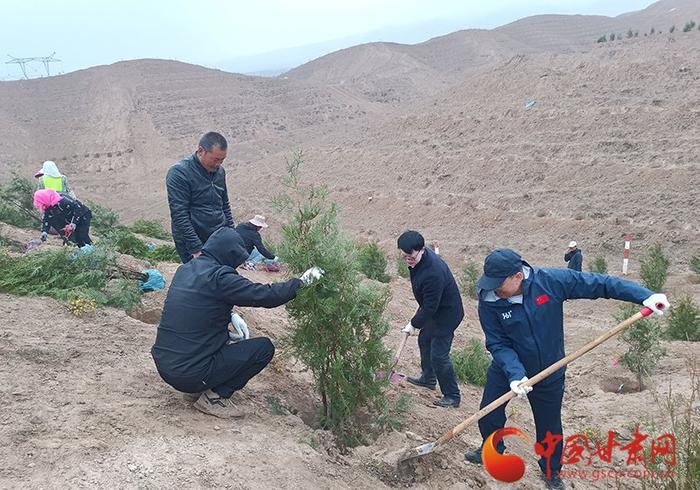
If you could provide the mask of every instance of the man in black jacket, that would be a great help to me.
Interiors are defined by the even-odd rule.
[[[225,172],[222,165],[227,153],[227,141],[220,133],[208,132],[200,140],[198,148],[191,156],[176,163],[169,169],[166,179],[166,185],[171,218],[173,240],[183,263],[186,263],[201,253],[202,245],[214,231],[222,227],[234,227],[227,190]]]
[[[260,256],[270,260],[275,260],[276,256],[265,248],[262,241],[260,230],[268,227],[265,217],[260,215],[254,215],[256,216],[247,222],[240,224],[235,228],[243,240],[246,249],[249,254],[248,260],[255,262],[254,257],[258,257],[257,261],[262,260]],[[256,249],[258,253],[256,255],[252,252]]]
[[[214,232],[202,248],[202,255],[179,268],[172,280],[165,303],[155,342],[151,352],[159,373],[165,382],[185,393],[202,393],[193,406],[199,410],[220,417],[233,417],[242,416],[230,402],[230,397],[267,366],[274,354],[274,346],[267,337],[248,339],[235,343],[230,342],[228,327],[233,306],[246,306],[272,308],[286,303],[295,297],[299,288],[321,278],[323,271],[315,267],[308,270],[298,279],[267,285],[254,283],[236,273],[236,269],[248,256],[240,236],[233,229],[225,227]]]
[[[462,299],[452,273],[446,263],[430,249],[426,248],[423,236],[418,232],[408,230],[398,238],[398,245],[402,257],[409,268],[413,294],[419,305],[417,312],[402,331],[409,335],[413,335],[419,331],[418,342],[420,351],[422,372],[420,377],[408,377],[407,381],[415,385],[434,390],[437,381],[444,397],[434,400],[434,404],[443,407],[459,407],[461,396],[449,354],[456,329],[462,321],[464,314]]]

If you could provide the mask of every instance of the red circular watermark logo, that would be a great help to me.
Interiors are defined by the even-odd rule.
[[[487,472],[496,480],[509,483],[515,482],[523,477],[525,470],[525,463],[523,459],[516,455],[499,453],[496,448],[499,442],[506,436],[518,436],[530,443],[530,437],[519,429],[512,427],[507,427],[494,431],[485,441],[482,450],[482,461]]]

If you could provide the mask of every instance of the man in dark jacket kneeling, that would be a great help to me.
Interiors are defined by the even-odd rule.
[[[265,368],[274,355],[274,346],[268,338],[263,337],[248,339],[246,334],[240,342],[233,343],[227,327],[233,318],[238,324],[243,320],[231,311],[234,306],[242,306],[271,308],[283,305],[295,297],[299,288],[310,284],[322,276],[323,271],[316,267],[309,269],[298,279],[292,279],[286,282],[266,285],[254,283],[238,274],[235,269],[249,257],[240,235],[231,228],[225,227],[213,232],[202,248],[202,254],[179,268],[172,280],[165,303],[155,342],[151,352],[159,373],[165,382],[181,392],[201,394],[193,406],[200,411],[220,417],[239,417],[244,415],[229,401],[233,393],[243,388],[247,382]]]

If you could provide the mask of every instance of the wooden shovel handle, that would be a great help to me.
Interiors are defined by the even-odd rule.
[[[405,333],[403,338],[401,340],[398,348],[393,359],[392,366],[392,368],[398,364],[398,361],[406,344],[407,340],[410,335],[411,334]]]
[[[532,386],[541,381],[545,378],[593,349],[639,320],[650,315],[653,311],[645,306],[639,312],[620,323],[602,335],[585,345],[575,352],[563,358],[526,381],[522,386]],[[478,411],[447,432],[435,442],[436,447],[450,440],[459,434],[467,427],[513,398],[517,396],[513,391],[509,391]]]

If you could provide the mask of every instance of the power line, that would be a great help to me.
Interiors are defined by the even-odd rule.
[[[50,56],[42,57],[34,57],[18,58],[8,54],[8,57],[12,59],[5,64],[17,64],[19,65],[25,79],[28,79],[26,68],[27,63],[29,63],[37,61],[43,63],[47,76],[51,76],[50,75],[49,63],[62,61],[54,57],[56,53],[54,51]]]

